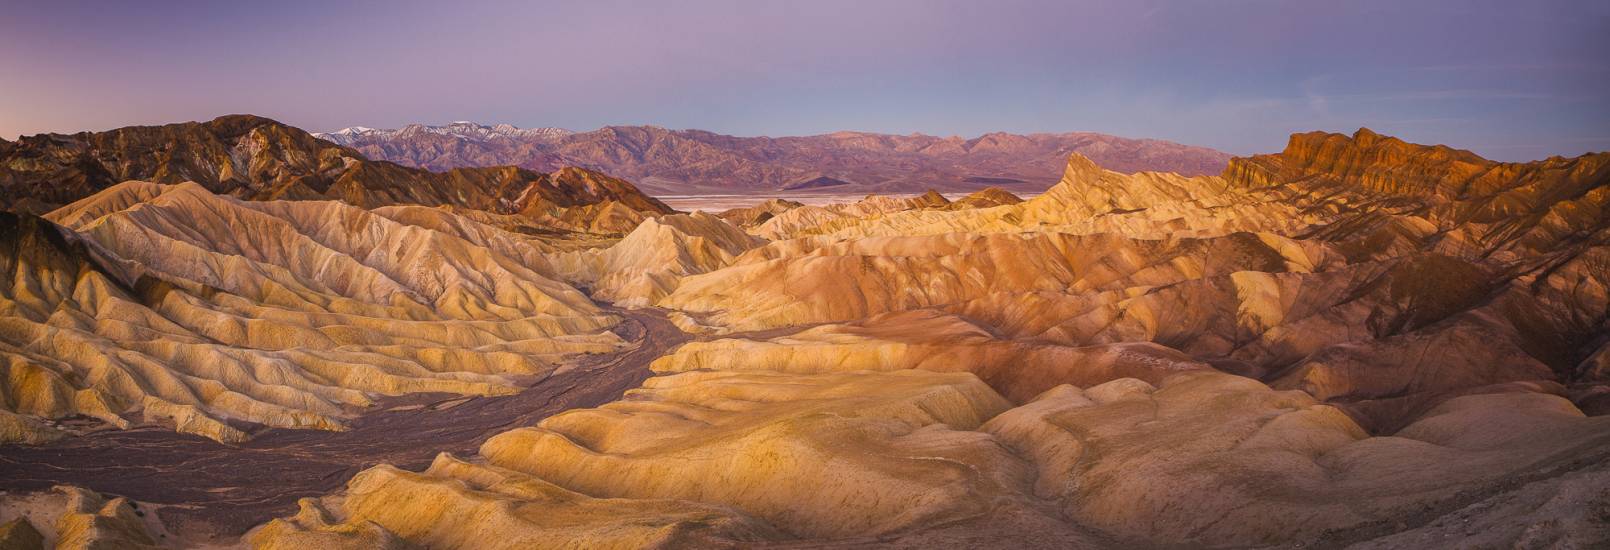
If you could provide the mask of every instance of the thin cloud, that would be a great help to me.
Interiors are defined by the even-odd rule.
[[[1497,90],[1462,89],[1451,89],[1447,90],[1426,90],[1376,93],[1342,94],[1331,94],[1322,96],[1325,101],[1418,101],[1475,100],[1497,99],[1502,100],[1532,100],[1549,101],[1562,99],[1560,95],[1550,93]]]

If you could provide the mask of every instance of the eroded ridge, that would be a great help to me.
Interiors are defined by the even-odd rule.
[[[614,350],[623,343],[609,329],[618,321],[572,287],[544,275],[519,258],[538,254],[514,241],[490,236],[463,238],[464,232],[496,230],[467,224],[456,234],[408,224],[336,202],[247,202],[215,195],[197,186],[128,182],[52,213],[47,219],[8,217],[15,246],[9,255],[3,356],[9,365],[5,396],[9,411],[51,419],[82,413],[124,428],[140,420],[168,424],[180,431],[235,443],[246,439],[252,425],[341,430],[346,419],[380,395],[426,392],[490,395],[513,393],[521,380],[545,376],[568,356]],[[44,437],[31,428],[23,439]]]

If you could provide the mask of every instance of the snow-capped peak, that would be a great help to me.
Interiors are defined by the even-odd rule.
[[[326,133],[315,133],[313,136],[343,145],[349,145],[361,141],[383,141],[425,133],[453,136],[474,141],[483,141],[501,138],[510,138],[548,140],[557,139],[573,133],[566,129],[549,127],[537,128],[519,128],[510,124],[484,125],[470,121],[455,121],[445,126],[430,126],[418,124],[411,124],[401,129],[377,129],[361,126],[356,126]]]

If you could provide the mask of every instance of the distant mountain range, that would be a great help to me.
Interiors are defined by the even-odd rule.
[[[782,189],[841,190],[847,192],[905,192],[931,189],[962,191],[994,186],[1041,191],[1059,179],[1069,153],[1080,153],[1107,168],[1123,172],[1165,171],[1191,175],[1219,174],[1231,156],[1217,150],[1152,139],[1131,139],[1096,133],[1027,134],[993,133],[973,138],[845,132],[803,137],[737,137],[700,130],[673,130],[652,126],[611,126],[588,132],[456,122],[445,126],[410,125],[394,130],[353,127],[314,136],[355,149],[370,158],[438,171],[467,167],[511,165],[545,172],[564,166],[586,167],[632,181],[653,194],[760,193]]]
[[[489,126],[466,121],[457,121],[445,126],[429,126],[413,124],[395,130],[377,129],[359,126],[346,128],[335,132],[314,134],[318,137],[343,145],[347,145],[384,140],[394,140],[414,138],[424,134],[444,135],[477,141],[482,141],[500,138],[525,139],[553,141],[575,133],[566,129],[549,127],[524,129],[505,124]]]
[[[13,142],[0,139],[0,196],[6,199],[0,210],[42,213],[131,179],[161,183],[195,182],[212,192],[253,200],[338,200],[366,208],[398,204],[447,205],[499,213],[517,213],[613,203],[641,212],[668,213],[671,209],[624,181],[584,169],[574,168],[536,171],[510,166],[493,166],[431,171],[366,158],[348,147],[318,139],[299,129],[253,115],[229,115],[205,122],[189,122],[155,126],[134,126],[107,131],[28,136]]]

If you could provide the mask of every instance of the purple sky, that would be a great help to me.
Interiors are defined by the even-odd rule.
[[[646,124],[748,135],[796,135],[848,130],[973,136],[988,131],[1095,131],[1205,145],[1239,154],[1278,151],[1291,131],[1373,129],[1417,142],[1446,143],[1505,161],[1610,149],[1610,1],[1578,1],[977,1],[734,1],[630,2],[7,2],[0,24],[0,137],[204,119],[227,113],[262,114],[312,131],[468,120],[585,130],[611,124]]]

